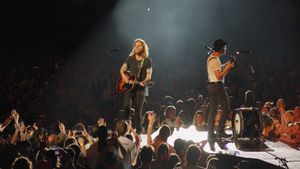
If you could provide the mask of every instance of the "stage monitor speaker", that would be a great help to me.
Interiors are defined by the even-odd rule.
[[[217,166],[220,166],[221,169],[232,169],[239,168],[238,166],[239,162],[243,161],[244,166],[241,166],[240,165],[240,169],[283,169],[282,167],[263,161],[259,159],[257,159],[247,158],[230,155],[224,154],[215,154],[215,155],[219,160]]]

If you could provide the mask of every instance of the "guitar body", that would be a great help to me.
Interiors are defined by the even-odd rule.
[[[125,71],[124,74],[125,72],[126,79],[124,79],[120,76],[117,83],[116,90],[118,94],[122,94],[123,93],[127,90],[132,90],[134,86],[134,83],[125,83],[125,81],[134,82],[136,81],[136,76],[134,75],[130,76],[129,72]]]
[[[133,89],[135,85],[139,85],[140,83],[141,82],[137,81],[137,77],[134,75],[130,75],[128,71],[126,71],[124,72],[125,76],[125,79],[123,79],[121,75],[119,78],[116,86],[116,91],[118,94],[122,94],[123,93],[127,90],[129,90],[129,91]],[[154,86],[154,82],[147,82],[145,85],[149,87],[150,87]],[[130,83],[126,83],[127,80]]]

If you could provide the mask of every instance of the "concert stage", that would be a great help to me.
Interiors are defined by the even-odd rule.
[[[252,161],[255,159],[279,166],[279,160],[284,161],[284,158],[287,162],[287,166],[291,169],[300,169],[300,150],[299,146],[294,148],[284,143],[279,141],[275,142],[268,141],[257,143],[255,141],[243,140],[235,143],[229,142],[225,145],[220,145],[226,147],[223,149],[220,148],[219,144],[215,143],[216,152],[211,151],[208,144],[206,144],[207,133],[206,131],[202,132],[197,132],[193,125],[187,129],[181,128],[178,130],[175,129],[172,136],[168,138],[168,143],[172,145],[177,138],[181,138],[185,140],[191,140],[197,143],[202,143],[203,149],[206,153],[213,154],[229,154],[231,158],[235,157],[236,158],[243,159],[247,158],[247,160]],[[147,143],[147,135],[141,135],[142,139],[142,146]],[[159,132],[157,131],[152,134],[152,138],[155,138]]]

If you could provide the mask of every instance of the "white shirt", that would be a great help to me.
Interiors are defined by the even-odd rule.
[[[217,82],[221,80],[218,80],[215,74],[215,71],[219,70],[220,72],[222,69],[222,65],[220,60],[219,57],[215,56],[211,54],[208,58],[207,60],[207,64],[208,80],[210,82]],[[224,83],[224,77],[221,81]]]
[[[138,149],[135,144],[134,142],[127,138],[123,136],[121,136],[117,138],[120,143],[126,151],[129,156],[130,154],[130,161],[132,165],[134,165],[136,161],[136,158],[138,153]],[[118,152],[119,156],[123,159],[126,158],[122,153],[121,149],[119,148],[118,147]]]

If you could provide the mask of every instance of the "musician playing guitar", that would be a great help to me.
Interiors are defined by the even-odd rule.
[[[208,138],[207,140],[212,151],[216,151],[214,145],[217,139],[228,137],[224,130],[225,124],[231,110],[230,106],[229,97],[226,89],[224,83],[225,78],[229,71],[233,69],[235,65],[235,60],[233,59],[223,65],[221,64],[220,57],[224,54],[226,54],[227,48],[227,42],[221,39],[219,39],[213,42],[213,52],[209,56],[207,60],[208,84],[207,88],[209,97],[209,103],[208,126]],[[214,128],[215,120],[218,110],[220,104],[223,111],[221,114],[220,120],[218,125],[217,134],[214,133]]]
[[[124,98],[123,107],[125,111],[126,118],[129,119],[130,112],[130,108],[135,108],[135,114],[132,120],[133,126],[139,134],[142,128],[142,114],[143,106],[145,99],[145,97],[149,95],[149,91],[147,84],[151,79],[152,73],[152,60],[148,56],[149,54],[148,47],[145,41],[141,39],[136,39],[133,44],[133,48],[129,56],[123,64],[120,70],[121,78],[120,78],[124,85],[133,85],[133,88],[130,90],[124,90]],[[118,86],[117,89],[118,92]],[[134,105],[134,107],[131,106]]]

